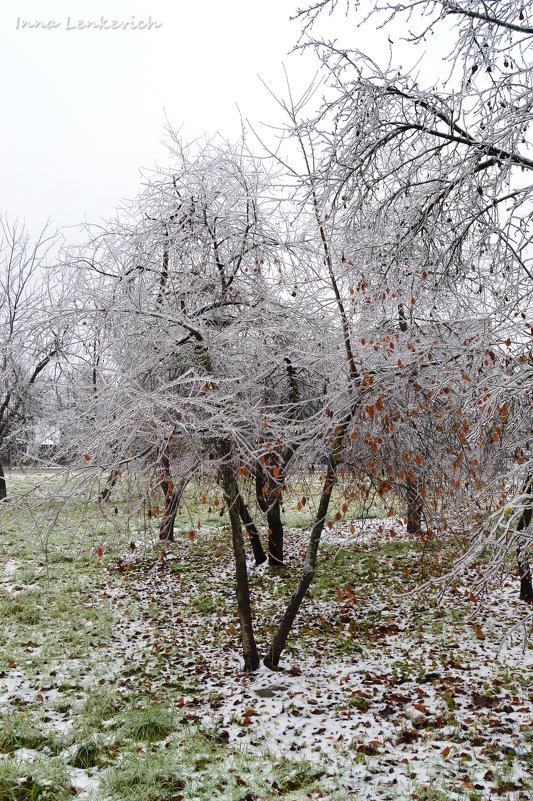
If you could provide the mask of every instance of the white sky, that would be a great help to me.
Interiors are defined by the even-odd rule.
[[[217,130],[230,138],[238,136],[240,125],[237,102],[243,115],[256,120],[271,118],[275,107],[257,77],[257,72],[270,84],[282,85],[282,62],[296,62],[290,68],[296,79],[313,73],[313,58],[308,57],[306,71],[299,55],[287,60],[287,54],[297,40],[298,26],[289,22],[291,0],[271,0],[261,3],[250,0],[204,0],[200,2],[142,0],[3,0],[0,12],[0,69],[3,77],[0,164],[2,187],[0,206],[11,218],[25,218],[33,231],[51,218],[56,226],[75,225],[86,217],[92,221],[110,216],[123,197],[134,196],[139,186],[139,170],[167,161],[164,139],[166,119],[188,139]],[[154,20],[162,27],[150,30],[68,30],[81,19],[99,22],[102,16],[109,21]],[[22,28],[22,20],[60,23],[51,30]]]
[[[74,226],[86,219],[92,223],[111,216],[123,198],[135,196],[140,184],[140,170],[167,163],[167,152],[163,144],[166,120],[187,139],[218,131],[230,138],[237,137],[241,126],[236,103],[244,116],[255,122],[272,122],[278,113],[275,104],[258,79],[258,73],[273,89],[282,90],[284,83],[283,62],[297,90],[312,80],[317,64],[312,54],[287,56],[297,40],[301,26],[290,22],[299,0],[172,0],[3,0],[0,9],[0,67],[2,76],[0,173],[3,179],[0,206],[12,220],[25,218],[32,233],[38,230],[50,219],[55,226]],[[150,20],[161,25],[151,30],[78,30],[78,20],[100,23],[101,18],[123,22]],[[335,34],[356,47],[357,34],[341,13],[335,20]],[[55,24],[53,29],[23,27],[25,22]],[[368,32],[363,41],[368,45]]]

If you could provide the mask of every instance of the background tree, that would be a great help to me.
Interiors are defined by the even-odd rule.
[[[29,449],[35,451],[39,435],[34,428],[41,416],[40,402],[44,398],[37,390],[39,379],[43,378],[47,367],[59,355],[63,333],[61,324],[55,327],[51,311],[53,289],[51,272],[46,265],[47,256],[57,240],[45,232],[33,243],[22,225],[9,223],[4,215],[0,219],[0,500],[7,497],[7,488],[2,462],[15,456],[19,461]],[[43,438],[47,435],[46,428],[40,428]]]

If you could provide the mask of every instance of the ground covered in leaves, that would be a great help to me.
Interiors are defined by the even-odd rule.
[[[120,542],[95,541],[72,556],[60,529],[44,544],[21,536],[21,523],[4,525],[0,539],[0,801],[56,801],[76,797],[98,801],[177,801],[181,799],[371,799],[533,799],[533,651],[519,628],[504,641],[503,636],[530,611],[518,598],[518,581],[512,573],[489,593],[481,610],[471,588],[475,572],[455,582],[441,604],[435,592],[405,594],[448,566],[460,547],[453,535],[429,542],[408,538],[399,520],[336,521],[326,530],[317,577],[304,604],[279,671],[242,675],[229,535],[221,525],[205,525],[193,536],[186,528],[166,551],[137,537]],[[287,531],[287,566],[277,571],[264,567],[250,571],[257,636],[263,651],[295,582],[306,545],[306,531],[296,526]]]

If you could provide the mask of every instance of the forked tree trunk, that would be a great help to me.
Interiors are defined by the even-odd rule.
[[[224,495],[230,518],[236,577],[236,589],[244,662],[244,671],[249,672],[256,670],[259,666],[260,661],[254,636],[252,619],[244,544],[238,505],[239,490],[231,466],[225,465],[221,471],[221,476]]]
[[[174,525],[180,498],[182,493],[174,489],[166,498],[165,506],[162,518],[160,522],[159,531],[159,540],[169,542],[174,540]]]
[[[3,467],[3,466],[0,460],[0,500],[7,498],[7,487]]]
[[[174,540],[174,532],[175,520],[179,504],[185,488],[191,476],[188,475],[181,478],[177,487],[172,486],[170,480],[166,482],[162,482],[162,487],[165,497],[165,506],[159,529],[159,540],[169,542]]]
[[[528,543],[525,538],[516,534],[516,545],[517,557],[520,579],[520,598],[529,602],[533,602],[533,587],[531,570],[527,550]],[[529,498],[524,508],[516,528],[516,532],[522,532],[531,525],[532,515],[533,510],[532,507],[531,498]],[[528,495],[533,489],[533,479],[529,476],[524,491]]]
[[[317,555],[322,531],[324,527],[331,496],[331,491],[334,479],[333,469],[328,472],[311,532],[302,572],[297,586],[292,595],[284,615],[279,624],[270,646],[263,660],[265,665],[271,669],[278,666],[280,657],[295,619],[305,595],[313,579],[316,566]]]
[[[264,563],[268,559],[263,548],[258,531],[248,509],[239,491],[237,499],[239,513],[244,526],[248,534],[250,543],[256,564],[258,566]]]
[[[280,657],[299,609],[314,576],[321,536],[325,523],[331,497],[332,489],[336,480],[336,467],[337,459],[343,443],[345,435],[351,420],[351,413],[337,431],[337,435],[331,449],[331,455],[319,504],[311,532],[303,567],[298,584],[292,595],[263,661],[266,667],[273,669],[278,666]]]

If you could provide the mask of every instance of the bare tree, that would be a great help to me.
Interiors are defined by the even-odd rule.
[[[35,390],[47,367],[59,354],[63,332],[62,326],[54,329],[54,322],[50,315],[51,303],[50,275],[45,269],[47,256],[57,239],[44,231],[33,243],[24,226],[17,223],[11,225],[3,215],[0,219],[0,447],[0,500],[7,497],[7,487],[2,463],[11,453],[20,459],[27,449],[35,449],[34,427],[39,416],[39,397]]]

